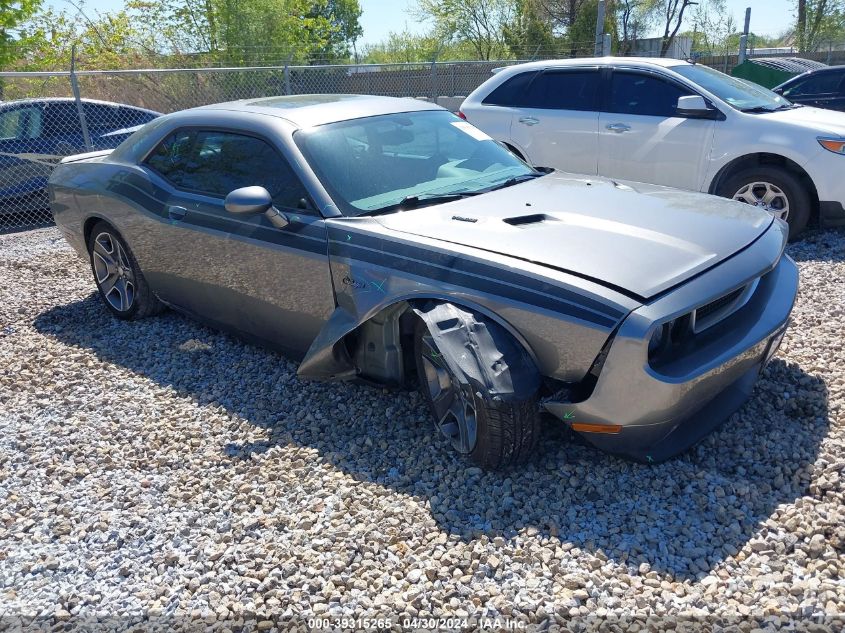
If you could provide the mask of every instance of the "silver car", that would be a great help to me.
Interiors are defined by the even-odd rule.
[[[119,319],[137,319],[170,307],[300,359],[299,375],[309,379],[361,380],[399,386],[418,382],[439,430],[458,452],[485,468],[503,467],[529,457],[537,443],[540,414],[547,411],[600,448],[647,462],[663,461],[702,438],[746,401],[760,371],[779,346],[798,290],[797,267],[784,253],[787,225],[761,210],[711,196],[646,185],[532,169],[473,126],[441,108],[421,101],[374,97],[325,95],[260,99],[209,106],[163,116],[114,149],[65,159],[50,178],[50,195],[56,222],[70,244],[89,261],[104,305]]]

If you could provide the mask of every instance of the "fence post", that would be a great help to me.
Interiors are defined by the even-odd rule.
[[[81,99],[75,68],[76,54],[76,45],[74,44],[71,51],[71,59],[70,78],[71,86],[75,101],[80,122],[84,144],[87,151],[92,151],[92,146],[89,134],[86,117]]]
[[[290,97],[291,92],[290,71],[289,66],[289,62],[286,62],[284,68],[285,95]]]

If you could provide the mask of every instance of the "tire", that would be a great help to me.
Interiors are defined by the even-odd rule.
[[[136,320],[159,313],[164,309],[163,305],[153,294],[133,254],[123,239],[113,227],[105,222],[98,222],[91,230],[87,246],[94,280],[101,298],[107,309],[118,318],[126,320]]]
[[[438,363],[432,359],[432,352],[440,354],[423,320],[418,320],[415,332],[415,358],[420,391],[428,406],[436,427],[452,444],[455,450],[483,469],[494,470],[525,462],[533,456],[538,439],[540,427],[536,393],[524,400],[506,402],[493,396],[482,387],[461,383],[444,362]],[[462,431],[448,433],[435,401],[436,396],[430,382],[432,368],[436,369],[442,386],[447,375],[452,389],[460,392],[457,410],[472,408],[475,422],[475,441],[464,443]],[[445,415],[455,417],[451,410]]]
[[[754,199],[761,203],[756,206],[764,206],[765,198],[771,196],[772,208],[775,212],[782,208],[783,200],[789,205],[785,219],[789,226],[789,239],[794,240],[806,226],[810,216],[811,198],[805,186],[795,174],[777,167],[757,167],[744,170],[728,178],[720,186],[716,194],[751,204]],[[761,185],[754,188],[755,183]]]

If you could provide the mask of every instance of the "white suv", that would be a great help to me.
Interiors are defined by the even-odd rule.
[[[845,113],[795,105],[771,91],[698,64],[676,59],[604,58],[533,62],[501,69],[464,100],[459,114],[532,164],[574,172],[708,192],[763,207],[790,223],[790,237],[797,235],[816,211],[822,226],[845,225]]]

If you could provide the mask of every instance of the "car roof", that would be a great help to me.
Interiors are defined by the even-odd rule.
[[[522,69],[529,68],[545,68],[577,66],[636,65],[670,67],[684,65],[691,65],[689,61],[671,58],[647,57],[616,57],[608,56],[606,57],[578,58],[549,60],[543,60],[505,67],[507,69],[518,68]]]
[[[445,109],[432,103],[418,99],[362,95],[338,94],[313,94],[309,95],[280,96],[252,99],[247,99],[203,106],[184,112],[191,113],[207,111],[221,110],[260,114],[282,118],[299,127],[307,127],[329,123],[386,114]]]
[[[33,104],[60,103],[70,102],[75,104],[75,99],[71,97],[48,97],[44,98],[33,98],[5,101],[0,101],[0,108],[5,108],[11,106],[15,106]],[[127,108],[158,114],[160,113],[149,109],[127,104],[84,98],[79,99],[83,103],[95,104]]]

